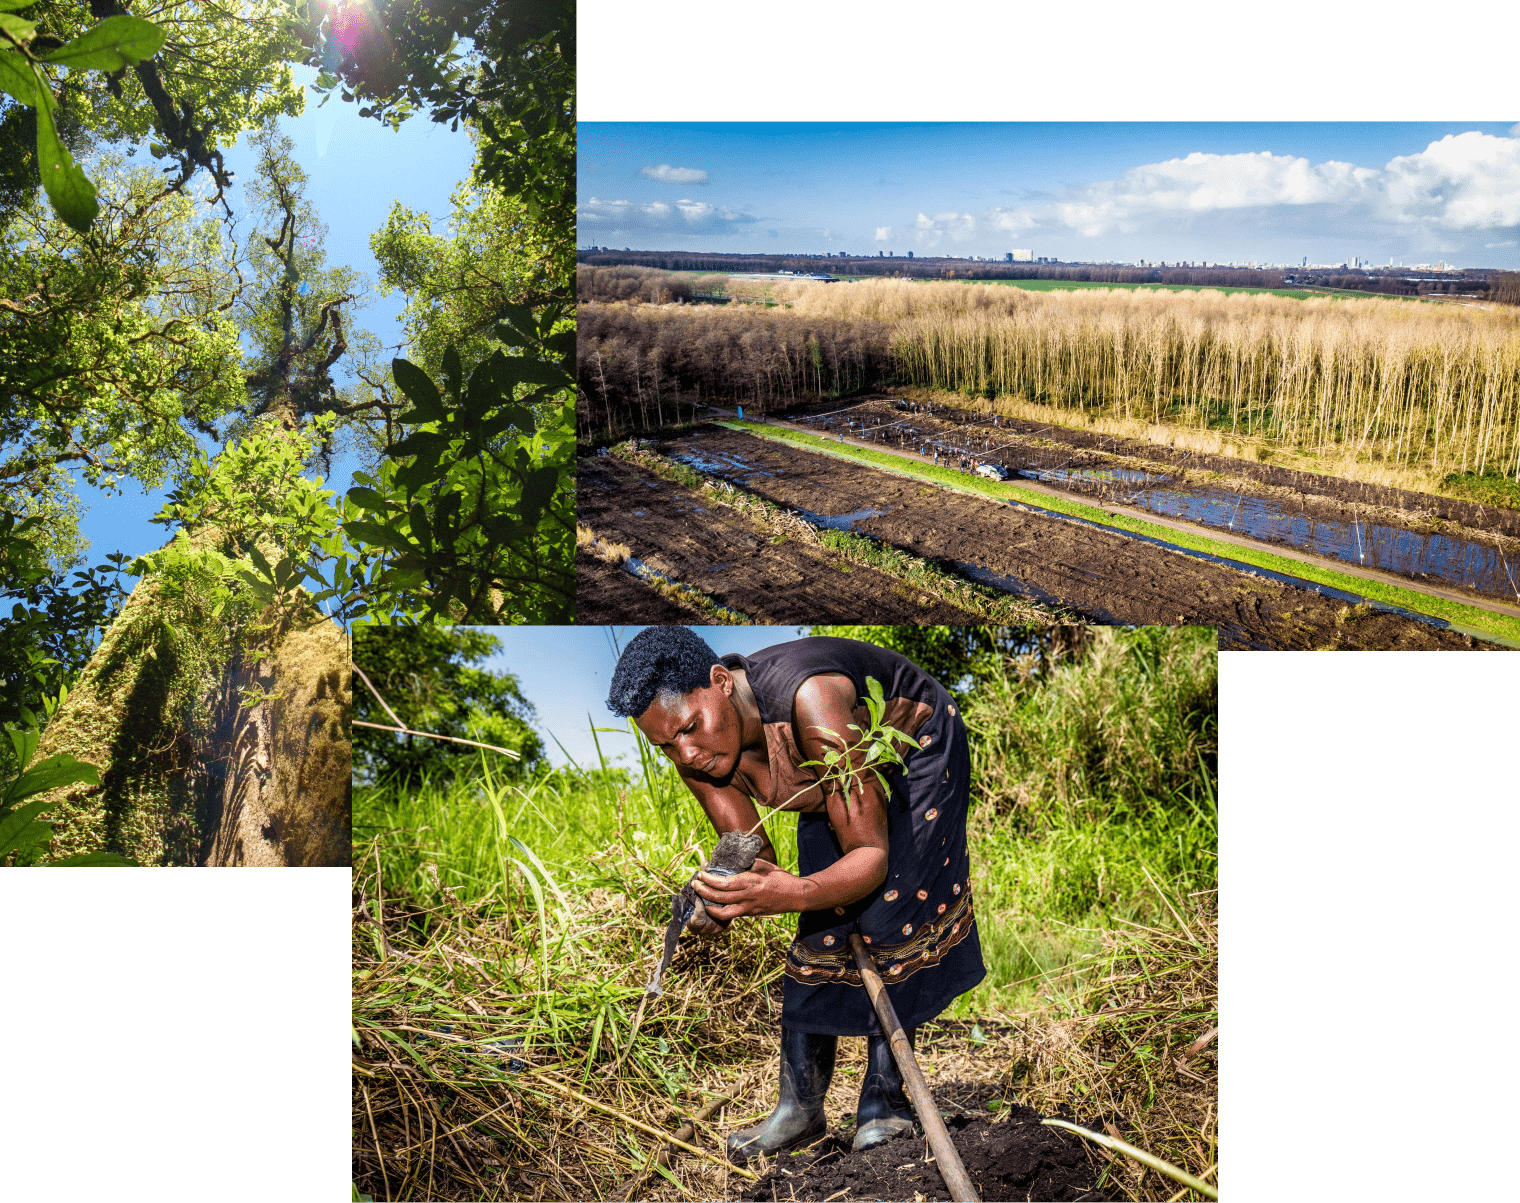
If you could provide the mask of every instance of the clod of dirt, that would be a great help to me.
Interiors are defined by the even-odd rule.
[[[1105,1199],[1094,1191],[1096,1173],[1080,1138],[1040,1124],[1040,1116],[1031,1108],[1015,1106],[998,1122],[958,1117],[946,1121],[949,1134],[983,1203],[999,1201]],[[862,1152],[851,1152],[848,1137],[832,1136],[804,1151],[780,1154],[772,1168],[738,1198],[757,1201],[821,1201],[834,1197],[842,1203],[876,1200],[948,1200],[950,1195],[920,1136],[905,1135]]]

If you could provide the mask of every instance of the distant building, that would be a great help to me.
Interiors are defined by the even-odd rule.
[[[914,253],[911,250],[907,252],[907,257],[911,259],[914,257]]]
[[[1034,258],[1032,250],[1028,249],[1015,249],[1007,253],[1006,257],[1006,261],[1013,262],[1032,262]]]

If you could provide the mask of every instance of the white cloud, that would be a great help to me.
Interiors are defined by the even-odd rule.
[[[970,214],[951,212],[938,213],[932,218],[921,212],[917,216],[914,225],[916,241],[922,246],[936,247],[947,234],[953,242],[963,242],[973,237],[977,226],[976,219]]]
[[[1471,132],[1448,136],[1411,155],[1396,157],[1379,169],[1331,160],[1315,164],[1305,158],[1262,152],[1221,155],[1194,152],[1186,157],[1134,167],[1117,180],[1100,181],[1058,196],[1044,204],[994,208],[984,216],[984,224],[996,230],[1066,229],[1090,236],[1133,232],[1151,225],[1228,211],[1328,205],[1354,221],[1421,227],[1430,232],[1505,228],[1520,225],[1520,139]]]
[[[700,169],[680,167],[674,167],[668,164],[662,164],[658,166],[646,166],[641,169],[640,174],[662,182],[688,185],[692,184],[705,185],[709,182],[709,172]]]
[[[685,199],[672,203],[658,202],[643,204],[623,200],[607,201],[592,197],[578,206],[578,224],[580,228],[599,235],[628,230],[645,230],[692,234],[715,234],[758,221],[757,217],[736,213],[726,207]]]
[[[885,242],[891,239],[893,230],[891,226],[876,227],[874,240],[878,242]]]

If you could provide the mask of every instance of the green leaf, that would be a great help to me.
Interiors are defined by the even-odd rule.
[[[0,859],[13,852],[51,839],[51,824],[36,817],[57,803],[44,800],[31,803],[0,818]]]
[[[118,853],[102,851],[79,854],[61,860],[50,862],[50,867],[140,867],[137,861]]]
[[[30,67],[22,56],[11,52],[0,52],[0,88],[24,104],[35,107],[37,103],[35,80]]]
[[[36,22],[12,16],[0,11],[0,28],[9,34],[19,42],[24,42],[30,40],[36,28]]]
[[[362,487],[348,489],[347,496],[352,502],[366,510],[383,514],[387,512],[389,507],[384,496],[373,489]]]
[[[0,11],[12,10],[16,10],[28,7],[37,2],[35,0],[0,0]]]
[[[43,185],[57,215],[79,233],[87,233],[98,211],[95,188],[60,141],[51,114],[52,97],[48,95],[36,108],[39,163]]]
[[[63,753],[44,760],[26,770],[6,788],[3,800],[6,807],[34,794],[80,782],[94,785],[100,783],[98,771],[94,765],[79,761],[70,754]]]
[[[105,19],[89,31],[46,56],[46,61],[75,69],[86,68],[113,71],[151,57],[163,46],[166,32],[146,19],[119,14]]]
[[[402,392],[414,405],[414,410],[400,419],[411,422],[444,421],[446,416],[439,391],[427,374],[408,360],[397,358],[392,361],[392,371],[398,386]]]
[[[250,558],[258,571],[264,579],[272,581],[274,577],[274,572],[267,559],[256,545],[250,548]]]

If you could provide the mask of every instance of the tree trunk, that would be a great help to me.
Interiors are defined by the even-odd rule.
[[[304,599],[265,633],[260,654],[245,646],[227,655],[213,615],[189,615],[150,577],[139,583],[40,741],[36,759],[67,753],[98,768],[101,785],[76,784],[60,790],[49,859],[98,850],[119,851],[145,865],[347,865],[350,859],[351,747],[348,720],[352,700],[346,635]]]

